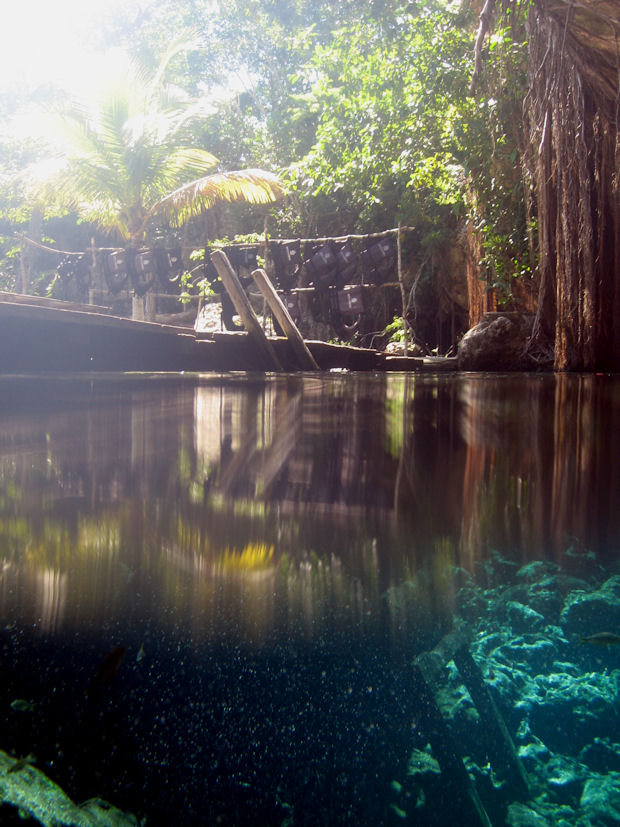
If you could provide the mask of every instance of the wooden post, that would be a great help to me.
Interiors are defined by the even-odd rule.
[[[252,276],[272,312],[285,333],[301,369],[317,371],[319,367],[303,339],[300,332],[277,293],[265,270],[259,268],[252,272]]]
[[[407,311],[407,300],[402,271],[402,244],[401,240],[402,222],[399,222],[397,234],[397,268],[398,280],[400,288],[402,308],[403,330],[403,355],[408,357],[408,325],[406,317]]]
[[[469,692],[473,703],[479,714],[488,758],[491,765],[508,784],[518,799],[528,800],[530,794],[528,777],[499,711],[491,695],[478,666],[469,652],[467,632],[462,628],[448,634],[431,650],[420,654],[414,661],[414,683],[421,710],[422,730],[430,741],[432,750],[455,795],[462,801],[469,810],[466,822],[477,827],[490,827],[490,821],[473,783],[459,754],[460,750],[449,731],[436,699],[438,683],[446,663],[453,659],[461,680]]]
[[[28,274],[28,270],[26,262],[26,255],[25,251],[26,247],[25,240],[25,234],[21,233],[20,252],[20,263],[21,285],[21,291],[25,296],[28,292],[29,281]]]
[[[268,270],[269,242],[269,215],[267,212],[264,217],[264,270],[266,274]],[[267,299],[263,294],[263,329],[266,330],[267,318]]]
[[[97,304],[96,298],[96,291],[99,286],[95,241],[94,237],[91,237],[91,244],[90,248],[91,260],[91,277],[89,289],[89,304],[93,305]]]
[[[265,335],[244,291],[242,286],[225,253],[221,250],[216,250],[211,253],[211,260],[215,267],[221,280],[231,299],[249,335],[262,352],[269,366],[269,370],[279,371],[283,370],[273,347]]]

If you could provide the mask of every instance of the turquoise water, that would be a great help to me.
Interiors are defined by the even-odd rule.
[[[452,661],[443,669],[437,689],[455,755],[464,759],[491,824],[612,824],[620,808],[620,729],[617,713],[620,647],[580,641],[599,632],[620,633],[620,579],[615,580],[620,539],[619,443],[620,378],[594,375],[282,376],[228,375],[0,377],[0,614],[2,670],[0,748],[14,759],[26,756],[77,803],[97,796],[153,825],[468,824],[475,816],[454,814],[455,780],[437,766],[412,664],[456,626],[466,624],[470,649],[502,714],[531,781],[527,796],[493,773],[479,733],[485,728]],[[9,820],[16,810],[7,804],[0,815]]]

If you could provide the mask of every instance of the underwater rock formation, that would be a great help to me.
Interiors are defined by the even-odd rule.
[[[438,696],[455,738],[460,742],[470,771],[494,825],[509,827],[609,827],[620,823],[620,720],[617,707],[620,694],[620,646],[613,645],[620,630],[620,576],[606,574],[592,564],[588,580],[574,574],[582,573],[567,560],[564,570],[556,563],[539,561],[512,571],[504,565],[500,577],[487,565],[479,578],[458,576],[462,584],[456,599],[460,616],[468,622],[472,633],[470,649],[513,736],[521,759],[530,777],[532,795],[529,801],[518,800],[507,784],[495,776],[480,745],[480,725],[470,698],[463,694],[458,673],[450,664],[445,671],[446,687]],[[428,762],[419,761],[425,749],[421,743],[413,754],[410,766],[412,793],[420,817],[426,812],[430,823],[446,824],[429,806],[439,784],[436,773],[429,773]]]
[[[580,808],[589,813],[589,818],[600,821],[605,824],[616,825],[620,822],[620,773],[610,773],[606,775],[591,777],[586,781],[580,801]]]
[[[585,636],[590,635],[598,630],[620,631],[620,576],[616,575],[608,579],[597,589],[593,591],[576,591],[567,597],[561,615],[560,621],[567,634]]]

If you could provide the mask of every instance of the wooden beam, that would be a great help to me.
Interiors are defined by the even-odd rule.
[[[507,781],[517,797],[524,801],[530,799],[530,788],[528,776],[504,721],[486,684],[480,669],[469,652],[468,646],[463,645],[454,654],[454,662],[478,712],[482,723],[481,732],[486,741],[488,757],[493,768],[498,770],[500,777]]]
[[[303,370],[318,371],[319,367],[307,346],[299,330],[290,315],[286,307],[278,295],[265,270],[259,268],[252,272],[252,276],[273,314],[283,330],[299,363],[299,367]]]
[[[76,310],[85,312],[104,313],[110,313],[110,307],[106,306],[101,306],[90,303],[82,303],[72,302],[44,297],[0,291],[0,302],[10,302],[18,304],[61,309]]]
[[[418,656],[413,667],[413,691],[417,701],[417,716],[421,730],[430,742],[433,755],[439,764],[442,775],[443,792],[447,799],[452,801],[454,812],[458,814],[459,823],[477,827],[493,827],[471,778],[459,753],[436,699],[434,678],[427,671],[420,668],[421,662]],[[435,671],[433,663],[431,673]]]
[[[244,291],[242,286],[225,253],[220,250],[216,250],[211,253],[211,260],[215,267],[221,280],[231,299],[249,335],[263,354],[270,370],[279,371],[283,369],[273,347],[265,335]]]

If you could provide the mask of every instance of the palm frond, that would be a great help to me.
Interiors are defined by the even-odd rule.
[[[177,183],[179,179],[187,178],[190,175],[197,175],[201,176],[206,174],[218,164],[218,159],[211,153],[203,149],[192,147],[177,147],[168,151],[162,164],[166,169],[166,174],[175,178]],[[170,193],[170,186],[166,189]]]
[[[149,212],[149,217],[156,215],[164,216],[179,226],[191,217],[211,208],[219,201],[244,201],[251,204],[265,204],[274,202],[286,195],[282,183],[275,174],[259,169],[243,170],[215,173],[193,181],[175,190],[156,203]]]
[[[164,76],[170,62],[176,55],[204,47],[204,35],[197,29],[188,29],[177,36],[169,46],[167,51],[161,60],[157,70],[155,74],[150,81],[149,86],[149,90],[152,96],[160,88],[163,82]]]

